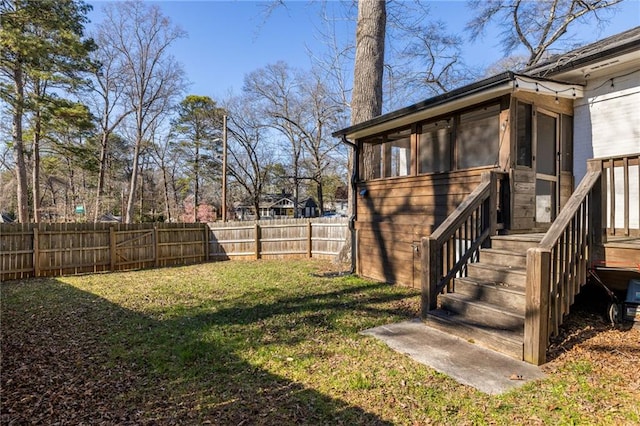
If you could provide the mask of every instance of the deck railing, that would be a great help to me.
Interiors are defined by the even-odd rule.
[[[546,362],[546,352],[550,336],[558,334],[559,328],[586,279],[589,265],[595,249],[601,246],[603,232],[602,213],[603,203],[601,179],[601,173],[596,164],[590,164],[589,170],[543,238],[539,246],[528,250],[527,255],[526,303],[524,337],[524,360],[536,365],[540,365]]]
[[[640,209],[640,153],[618,157],[589,160],[587,173],[545,235],[537,248],[528,249],[527,258],[527,276],[524,357],[525,361],[539,365],[546,362],[546,350],[551,336],[556,335],[563,320],[581,287],[585,283],[589,266],[593,260],[603,256],[597,251],[602,249],[608,235],[639,235],[638,216]]]
[[[639,216],[640,208],[640,166],[640,154],[634,154],[619,157],[589,160],[593,166],[602,170],[603,178],[603,185],[607,195],[606,202],[607,235],[640,236],[640,220]]]
[[[437,294],[445,290],[452,291],[453,278],[459,275],[466,275],[466,265],[477,258],[480,249],[490,236],[494,235],[501,224],[498,223],[498,210],[504,210],[501,206],[501,202],[505,198],[499,195],[509,187],[505,183],[507,174],[496,169],[483,174],[481,183],[430,236],[422,238],[421,242],[422,284],[422,315],[426,316],[428,311],[436,308],[437,302]]]

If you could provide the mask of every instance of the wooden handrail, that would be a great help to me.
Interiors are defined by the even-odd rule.
[[[584,177],[581,182],[565,205],[544,236],[539,245],[540,248],[547,249],[551,249],[555,246],[565,230],[570,224],[578,210],[601,176],[600,171],[589,171]]]
[[[524,339],[524,360],[539,366],[546,362],[546,352],[550,335],[557,335],[559,327],[583,284],[585,284],[590,260],[595,245],[599,243],[602,227],[602,198],[601,171],[594,167],[587,173],[537,247],[527,250],[527,264],[526,297]]]
[[[608,195],[603,213],[608,218],[607,231],[608,235],[640,236],[640,224],[637,215],[632,215],[632,204],[636,212],[640,211],[640,199],[632,188],[635,186],[640,188],[640,171],[631,172],[631,167],[640,168],[640,153],[635,153],[614,157],[593,159],[588,161],[589,168],[602,170],[603,182],[603,189]],[[622,197],[622,203],[616,198]],[[635,218],[635,224],[630,221]]]
[[[431,234],[430,238],[434,239],[439,244],[443,244],[464,222],[471,212],[475,211],[489,196],[489,190],[491,183],[490,172],[482,174],[482,180],[479,186],[471,192],[463,202],[457,206],[453,213],[449,215],[441,225]]]
[[[498,227],[497,218],[498,194],[497,181],[509,175],[499,170],[493,170],[483,174],[481,182],[454,211],[430,236],[422,238],[421,242],[422,250],[421,254],[422,274],[422,315],[426,316],[428,311],[436,308],[437,300],[437,294],[442,292],[446,286],[449,291],[453,291],[451,284],[454,277],[462,273],[466,273],[466,265],[478,255],[478,251],[491,235],[495,234]]]

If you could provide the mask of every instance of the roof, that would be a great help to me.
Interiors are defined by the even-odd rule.
[[[528,68],[523,72],[529,75],[544,77],[577,68],[581,68],[594,63],[629,53],[636,53],[640,47],[640,26],[598,41],[561,54],[555,55],[544,62],[540,63]]]
[[[582,97],[582,86],[578,84],[567,84],[548,79],[529,76],[508,71],[425,100],[415,104],[377,117],[333,133],[334,137],[343,136],[354,139],[410,124],[417,121],[421,121],[459,109],[495,99],[500,96],[517,91],[533,92],[543,94],[554,95],[558,97],[575,98]]]
[[[8,213],[1,212],[0,215],[0,223],[10,223],[14,222],[14,221]]]
[[[555,77],[564,71],[579,68],[625,54],[638,56],[640,51],[640,26],[630,30],[551,58],[544,63],[529,68],[520,74],[509,71],[472,83],[401,109],[384,114],[369,120],[337,131],[331,134],[335,137],[345,137],[353,139],[370,135],[432,117],[498,97],[516,90],[530,91],[532,86],[521,83],[527,79],[545,83],[541,87],[554,88],[547,93],[559,96],[569,93],[575,98],[581,97],[581,85],[575,78],[573,84],[563,83],[549,78],[551,75]],[[540,92],[536,83],[534,92]],[[584,83],[584,76],[579,80]]]
[[[97,220],[100,222],[110,222],[108,223],[115,222],[121,222],[122,220],[121,216],[116,216],[111,213],[105,213]]]

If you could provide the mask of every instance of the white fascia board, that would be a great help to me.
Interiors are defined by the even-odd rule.
[[[559,98],[574,99],[584,98],[583,86],[578,84],[571,84],[556,82],[557,81],[535,79],[519,75],[515,76],[514,85],[515,91],[527,92],[550,96],[554,96]]]

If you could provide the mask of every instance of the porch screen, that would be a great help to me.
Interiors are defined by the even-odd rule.
[[[499,152],[499,117],[500,107],[496,104],[469,112],[460,115],[460,119],[457,137],[457,148],[456,161],[457,169],[463,169],[497,164]]]
[[[409,176],[411,169],[411,150],[410,137],[411,133],[410,128],[402,131],[391,133],[387,135],[387,142],[385,142],[385,168],[385,177]]]
[[[360,179],[366,181],[383,177],[383,165],[382,161],[383,153],[383,137],[376,137],[365,141],[362,146],[362,154],[360,157]]]
[[[419,156],[419,173],[431,173],[451,171],[451,137],[450,121],[442,121],[423,125],[422,130],[419,136],[418,148]]]

